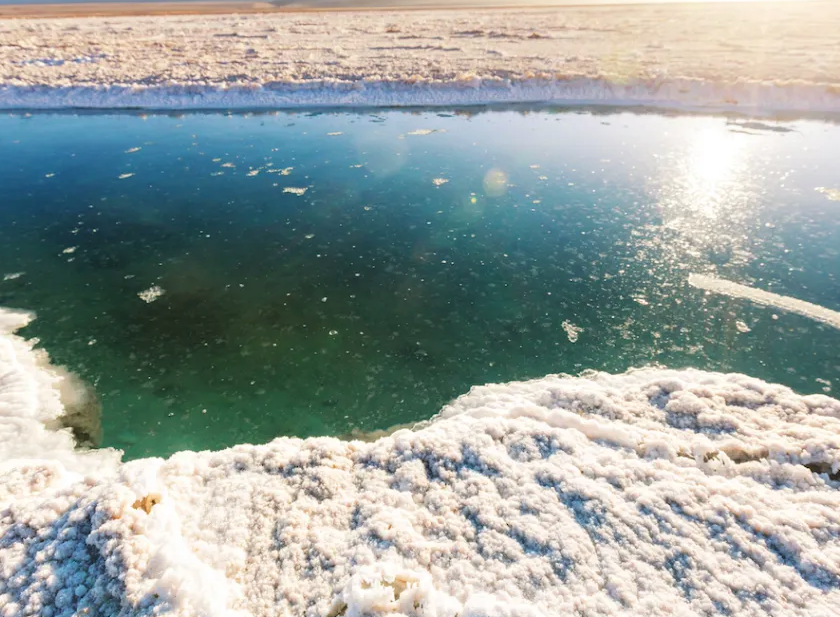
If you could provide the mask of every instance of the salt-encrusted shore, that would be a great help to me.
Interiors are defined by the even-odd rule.
[[[232,617],[405,615],[414,617],[663,616],[834,617],[840,602],[840,401],[821,395],[799,396],[787,388],[740,375],[648,369],[613,376],[601,373],[477,387],[449,405],[432,422],[367,443],[330,438],[278,439],[266,445],[242,445],[219,452],[180,452],[167,460],[147,459],[121,464],[116,451],[73,451],[73,438],[60,425],[64,409],[76,413],[79,400],[43,354],[12,332],[32,319],[30,315],[0,309],[0,616],[228,616]]]
[[[316,12],[237,15],[122,17],[66,19],[13,19],[0,21],[0,108],[145,108],[176,109],[328,106],[452,105],[549,101],[575,103],[633,104],[755,111],[840,112],[840,3],[831,1],[790,3],[566,7],[554,9],[493,10]]]

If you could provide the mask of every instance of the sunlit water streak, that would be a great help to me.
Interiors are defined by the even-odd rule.
[[[24,333],[38,337],[54,358],[94,384],[103,404],[105,444],[126,448],[128,457],[263,441],[282,434],[347,434],[425,419],[469,386],[593,368],[616,372],[645,364],[741,371],[806,392],[835,391],[840,333],[807,317],[753,304],[749,299],[709,294],[688,284],[690,273],[715,277],[840,311],[840,216],[829,191],[837,189],[836,163],[829,154],[840,136],[840,127],[811,120],[785,124],[739,123],[723,118],[543,111],[524,113],[405,112],[238,115],[15,115],[0,120],[0,305],[32,309],[40,316]]]

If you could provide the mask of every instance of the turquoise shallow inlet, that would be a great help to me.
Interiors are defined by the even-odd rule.
[[[688,283],[690,273],[703,274],[840,310],[840,181],[837,160],[840,126],[825,121],[803,120],[781,124],[714,117],[540,109],[475,112],[450,111],[160,115],[9,115],[0,121],[0,306],[33,309],[39,318],[22,332],[95,387],[103,406],[104,444],[125,449],[128,458],[265,441],[281,435],[346,435],[425,419],[472,385],[594,369],[615,372],[649,364],[743,372],[803,391],[835,393],[840,369],[840,331],[802,316],[697,289]]]

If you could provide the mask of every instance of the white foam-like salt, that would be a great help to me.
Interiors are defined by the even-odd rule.
[[[119,457],[107,450],[87,453],[74,452],[75,441],[69,429],[61,428],[60,419],[75,402],[74,398],[78,395],[71,377],[59,369],[51,366],[46,352],[34,349],[31,344],[13,333],[29,324],[34,316],[28,312],[0,309],[0,469],[4,472],[13,468],[21,461],[50,459],[61,463],[69,477],[99,468],[105,475]]]
[[[168,460],[148,459],[118,464],[112,452],[76,452],[68,432],[47,428],[61,413],[60,375],[14,331],[32,319],[30,314],[0,310],[0,427],[24,426],[29,449],[19,453],[5,437],[0,494],[0,616],[58,615],[309,616],[411,615],[416,617],[577,615],[771,615],[829,617],[840,603],[840,401],[821,395],[799,396],[788,388],[745,376],[646,368],[619,375],[597,373],[477,387],[451,403],[429,422],[366,442],[330,438],[278,439],[266,445],[242,445],[219,452],[178,452]]]

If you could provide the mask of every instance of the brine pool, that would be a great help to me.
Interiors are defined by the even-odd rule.
[[[281,435],[354,435],[427,419],[472,385],[596,369],[613,372],[650,365],[742,372],[804,392],[835,393],[840,372],[840,332],[832,324],[831,311],[840,311],[840,125],[818,120],[783,122],[737,118],[542,108],[529,110],[324,112],[249,114],[11,114],[0,119],[0,306],[33,310],[39,317],[22,332],[94,387],[102,405],[103,445],[123,448],[129,458],[266,441]],[[707,290],[697,280],[730,282],[823,307],[822,316]]]

